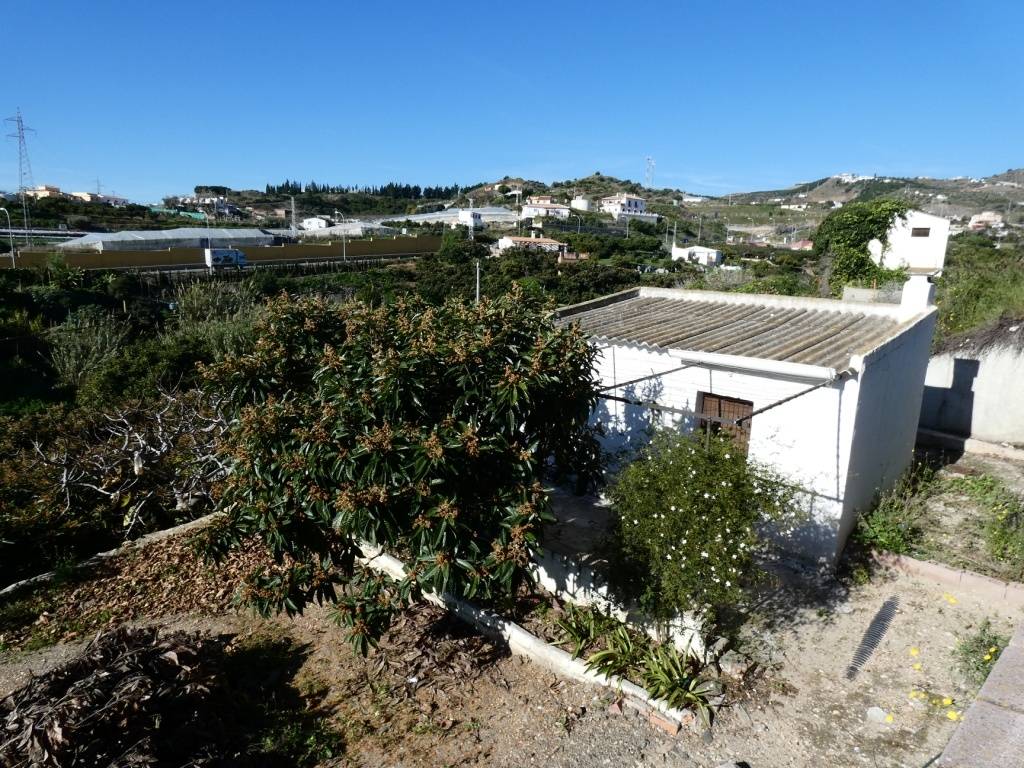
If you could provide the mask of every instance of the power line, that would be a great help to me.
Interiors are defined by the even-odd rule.
[[[19,107],[16,111],[16,115],[5,119],[5,122],[14,124],[15,132],[6,135],[10,138],[15,138],[18,142],[19,166],[19,189],[22,205],[23,221],[25,229],[25,241],[27,245],[29,241],[28,232],[30,228],[30,223],[27,199],[27,188],[33,185],[32,174],[25,136],[26,132],[35,133],[33,129],[25,127]]]

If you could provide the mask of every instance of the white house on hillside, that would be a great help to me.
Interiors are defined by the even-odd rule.
[[[499,239],[496,244],[497,253],[500,254],[511,248],[518,248],[543,251],[563,256],[567,251],[567,244],[550,238],[540,237],[530,237],[504,236]]]
[[[605,428],[605,446],[612,449],[645,443],[650,426],[729,433],[753,461],[768,465],[801,487],[810,514],[782,543],[803,558],[833,566],[862,510],[869,508],[876,493],[893,485],[911,461],[936,315],[933,287],[924,275],[917,275],[905,286],[901,305],[852,303],[823,299],[639,287],[558,310],[559,324],[577,323],[600,351],[595,367],[602,391],[592,418]]]
[[[302,220],[301,225],[303,230],[314,230],[325,229],[331,226],[331,221],[324,217],[309,217]]]
[[[602,198],[600,202],[600,210],[605,213],[609,213],[618,221],[628,218],[656,222],[658,218],[657,214],[646,212],[646,202],[644,198],[623,193]]]
[[[719,250],[707,247],[697,245],[684,247],[673,244],[671,254],[672,261],[685,261],[691,263],[695,263],[707,267],[717,266],[721,264],[723,259],[723,253]]]
[[[536,218],[551,217],[561,219],[568,219],[570,212],[569,206],[555,202],[553,197],[549,195],[527,197],[527,202],[522,205],[521,218]]]
[[[466,226],[475,229],[482,229],[485,225],[483,221],[482,214],[478,211],[470,209],[462,209],[458,211],[456,224]]]
[[[940,274],[943,268],[950,227],[949,219],[912,209],[904,218],[897,220],[888,232],[888,243],[884,248],[878,239],[872,240],[867,247],[873,261],[883,267],[892,269],[903,268],[913,272]]]
[[[586,212],[590,211],[592,206],[591,200],[587,197],[582,195],[575,195],[570,202],[570,207],[574,210]]]

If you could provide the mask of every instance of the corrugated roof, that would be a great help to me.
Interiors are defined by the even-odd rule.
[[[560,324],[579,323],[583,331],[594,338],[660,348],[792,362],[843,370],[850,364],[850,357],[866,353],[894,335],[901,326],[900,319],[892,313],[858,311],[845,302],[766,296],[726,296],[710,292],[636,289],[559,310]]]

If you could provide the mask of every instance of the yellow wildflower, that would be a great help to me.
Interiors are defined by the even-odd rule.
[[[885,723],[890,723],[894,722],[894,716],[890,713],[891,714],[886,714],[885,719]]]
[[[944,699],[943,697],[943,705],[948,707],[949,706],[953,703],[953,699],[949,697],[945,697]]]
[[[960,719],[960,712],[953,710],[949,710],[946,714],[947,718],[952,721],[956,721]]]
[[[995,654],[994,653],[998,650],[998,647],[997,646],[993,646],[988,649],[989,653]]]
[[[989,661],[993,658],[991,653],[987,653],[983,658],[984,661]]]
[[[922,668],[922,664],[919,662],[912,664],[912,668],[916,671],[920,671]]]
[[[916,647],[911,647],[909,650],[909,655],[913,657],[914,657],[918,656],[920,652],[918,648]]]

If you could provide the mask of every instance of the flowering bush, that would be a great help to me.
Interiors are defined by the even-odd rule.
[[[749,579],[754,554],[761,545],[757,529],[767,519],[777,520],[792,512],[794,491],[771,472],[751,465],[726,435],[707,440],[666,431],[657,434],[641,455],[621,472],[610,491],[614,514],[614,529],[610,544],[612,586],[626,599],[636,601],[654,620],[667,621],[684,612],[693,612],[712,620],[720,607],[735,603],[741,596],[741,586]]]
[[[312,600],[337,603],[339,621],[351,628],[354,644],[362,652],[385,630],[395,610],[422,589],[497,598],[513,594],[534,554],[547,503],[539,479],[549,457],[562,461],[588,454],[578,444],[587,438],[587,418],[594,402],[593,351],[577,328],[556,329],[539,302],[515,292],[473,307],[453,301],[434,308],[416,300],[378,307],[281,298],[271,303],[257,325],[258,340],[252,353],[225,360],[208,371],[209,380],[235,398],[238,422],[223,446],[236,466],[223,487],[220,507],[228,514],[209,543],[219,554],[247,539],[261,539],[275,559],[277,566],[252,575],[246,597],[261,611],[299,611]],[[400,584],[359,566],[362,542],[369,542],[405,559],[411,571]]]

